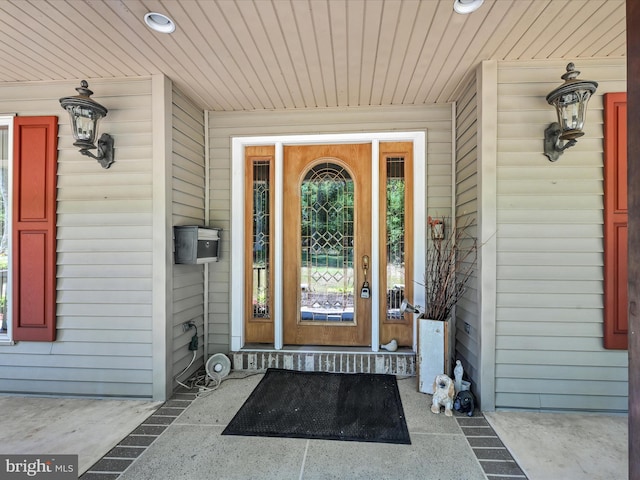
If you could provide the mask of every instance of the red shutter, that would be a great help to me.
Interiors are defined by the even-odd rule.
[[[56,174],[57,152],[57,116],[44,117],[16,117],[14,123],[13,203],[12,234],[13,290],[12,299],[13,339],[19,341],[54,341],[56,336],[55,319],[56,265]]]
[[[604,196],[604,246],[605,258],[604,287],[605,291],[604,346],[610,349],[627,349],[628,341],[628,299],[627,276],[628,255],[627,234],[628,211],[627,202],[627,116],[626,93],[609,93],[604,95],[605,131],[604,136],[605,162],[604,177],[605,181]]]

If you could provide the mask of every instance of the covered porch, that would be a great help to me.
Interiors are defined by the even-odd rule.
[[[435,415],[429,411],[429,397],[415,391],[415,377],[399,377],[398,382],[412,445],[371,444],[354,442],[219,436],[221,432],[262,377],[261,372],[234,372],[213,393],[200,397],[195,393],[181,389],[166,403],[135,401],[0,397],[0,411],[12,411],[12,416],[0,415],[0,443],[4,455],[36,450],[41,453],[79,454],[79,473],[82,480],[123,480],[190,479],[214,476],[218,478],[305,479],[348,478],[352,480],[378,478],[465,480],[477,479],[546,480],[553,478],[604,480],[627,477],[627,416],[510,412],[476,413],[474,417]]]

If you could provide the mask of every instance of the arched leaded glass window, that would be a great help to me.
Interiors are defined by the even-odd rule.
[[[301,184],[301,281],[302,285],[301,314],[301,321],[354,321],[354,255],[353,248],[354,226],[354,183],[348,171],[339,164],[328,161],[316,165],[309,169]]]

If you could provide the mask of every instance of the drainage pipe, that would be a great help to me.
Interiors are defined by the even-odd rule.
[[[210,151],[209,128],[209,111],[204,109],[204,146],[205,150],[204,155],[205,180],[204,203],[204,220],[205,226],[209,226],[210,218]],[[208,358],[209,344],[208,346],[209,335],[209,263],[204,263],[203,283],[204,281],[203,296],[203,360],[206,365]]]

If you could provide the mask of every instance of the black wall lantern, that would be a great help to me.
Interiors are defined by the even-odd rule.
[[[573,63],[569,63],[566,68],[566,72],[561,78],[566,82],[549,93],[546,98],[547,102],[556,108],[558,118],[558,122],[551,123],[545,130],[544,153],[552,163],[557,160],[564,150],[575,145],[578,138],[584,135],[583,129],[585,120],[588,100],[595,92],[598,85],[595,81],[577,79],[580,72],[576,70]]]
[[[101,118],[105,117],[108,111],[105,107],[94,101],[90,97],[93,93],[88,87],[87,81],[82,80],[80,87],[76,88],[78,95],[70,97],[66,97],[60,98],[61,106],[70,114],[70,118],[73,134],[75,141],[73,145],[80,148],[80,153],[95,159],[101,164],[103,168],[109,168],[114,161],[113,156],[113,139],[109,134],[105,133],[101,135],[96,148],[95,143],[98,127],[98,122]],[[97,148],[97,156],[90,151]]]

